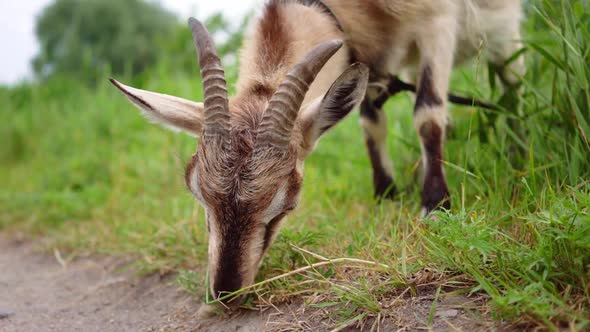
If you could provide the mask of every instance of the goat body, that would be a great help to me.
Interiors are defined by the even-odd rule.
[[[362,123],[373,167],[376,195],[390,197],[395,194],[392,164],[386,149],[387,128],[385,115],[382,110],[385,100],[377,97],[383,92],[390,75],[409,74],[410,79],[419,82],[415,113],[415,126],[422,142],[425,177],[423,192],[423,215],[439,207],[450,208],[450,200],[442,165],[442,152],[448,116],[446,98],[452,67],[482,52],[500,69],[499,73],[504,83],[516,84],[524,69],[524,62],[522,58],[508,65],[504,62],[521,48],[519,29],[522,13],[520,0],[508,0],[325,0],[322,5],[315,1],[297,1],[273,0],[266,4],[262,17],[255,22],[243,48],[238,86],[238,96],[251,96],[258,91],[274,91],[292,64],[313,46],[330,39],[343,39],[346,46],[338,52],[324,68],[309,91],[304,105],[323,95],[335,78],[352,62],[360,62],[370,65],[372,83],[362,107]],[[324,5],[329,8],[338,21],[339,25],[325,11]]]

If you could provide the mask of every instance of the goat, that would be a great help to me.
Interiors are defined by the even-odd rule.
[[[418,86],[414,117],[423,152],[424,176],[422,203],[424,216],[439,208],[450,209],[450,197],[443,170],[443,146],[447,121],[447,94],[449,79],[453,66],[476,54],[483,41],[491,62],[501,67],[500,74],[506,84],[516,84],[524,66],[521,58],[506,65],[506,60],[519,49],[521,9],[517,0],[268,0],[259,19],[254,20],[241,51],[236,96],[229,100],[223,70],[212,40],[204,26],[194,18],[189,20],[198,53],[204,92],[204,104],[130,87],[111,80],[152,121],[200,138],[200,143],[186,170],[186,185],[204,207],[209,234],[208,259],[211,292],[216,299],[252,284],[265,253],[275,238],[285,216],[298,205],[302,183],[304,162],[322,136],[361,103],[361,121],[373,169],[376,195],[391,198],[395,193],[391,161],[386,150],[387,122],[382,107],[387,98],[383,98],[383,87],[391,76],[408,69],[416,70]]]

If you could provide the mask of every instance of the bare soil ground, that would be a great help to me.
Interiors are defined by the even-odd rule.
[[[61,332],[76,331],[101,332],[130,331],[329,331],[334,328],[333,321],[326,317],[337,315],[332,307],[328,313],[325,309],[312,309],[303,305],[301,301],[275,308],[269,307],[261,311],[243,311],[229,316],[204,320],[198,319],[197,312],[200,305],[197,299],[180,290],[171,277],[165,278],[154,276],[142,277],[125,267],[130,262],[117,258],[81,258],[67,263],[55,256],[39,253],[31,243],[16,240],[5,234],[0,234],[0,332],[57,331]],[[438,331],[486,331],[493,327],[498,329],[499,325],[483,318],[475,309],[482,303],[460,296],[443,297],[436,306],[436,312],[430,314],[434,298],[431,293],[406,299],[403,304],[397,306],[396,314],[369,320],[360,326],[356,323],[340,329],[344,331],[372,330],[389,331],[433,330]]]

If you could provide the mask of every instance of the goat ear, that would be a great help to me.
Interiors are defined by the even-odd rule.
[[[325,96],[315,101],[306,109],[302,113],[300,122],[303,139],[302,146],[305,158],[312,151],[321,136],[343,119],[357,106],[361,103],[365,95],[369,78],[369,70],[367,66],[359,63],[355,63],[350,67],[336,80],[328,91]]]
[[[111,78],[111,83],[117,87],[131,102],[141,110],[143,115],[148,119],[153,122],[175,131],[181,131],[193,136],[198,137],[201,135],[203,123],[204,105],[180,98],[148,91],[142,90],[127,86]]]

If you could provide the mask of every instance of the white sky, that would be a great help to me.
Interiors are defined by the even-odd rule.
[[[50,4],[53,0],[0,0],[0,84],[11,84],[31,76],[30,62],[38,52],[37,42],[34,33],[35,18],[39,15],[43,8]],[[189,16],[194,15],[198,18],[204,19],[209,15],[217,11],[221,11],[231,18],[239,18],[257,5],[261,3],[261,0],[159,0],[161,4],[177,14],[181,20],[185,21]]]

